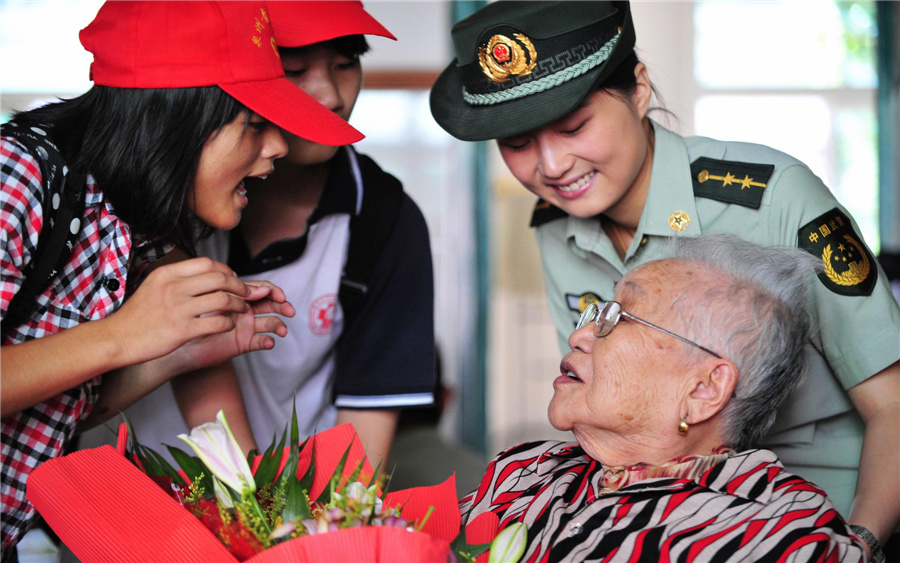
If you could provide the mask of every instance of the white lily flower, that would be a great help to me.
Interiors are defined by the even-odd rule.
[[[345,497],[358,501],[366,506],[374,508],[374,514],[380,514],[383,503],[382,499],[378,498],[375,484],[367,488],[362,482],[356,481],[345,486],[343,490],[343,494],[333,493],[338,500]]]
[[[525,524],[521,523],[513,523],[508,526],[498,534],[491,544],[489,559],[489,563],[517,563],[524,553],[527,542],[527,528]]]
[[[234,504],[232,497],[224,487],[223,487],[218,479],[213,478],[214,494],[219,504],[228,509],[233,508]]]
[[[206,423],[191,430],[190,436],[182,434],[177,437],[186,442],[215,477],[236,491],[246,491],[255,492],[256,488],[254,478],[248,463],[230,429],[221,409],[217,414],[217,423]]]

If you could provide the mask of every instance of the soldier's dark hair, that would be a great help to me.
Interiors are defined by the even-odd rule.
[[[595,90],[602,90],[628,103],[636,87],[635,67],[641,62],[633,49],[626,58],[603,80],[595,86]],[[673,114],[665,108],[665,104],[662,96],[651,81],[651,89],[658,105],[650,107],[650,111],[661,111],[674,118]]]
[[[341,55],[356,60],[371,49],[364,35],[350,35],[336,38],[307,46],[299,47],[279,47],[278,49],[281,54],[294,54],[301,55],[312,47],[323,47],[332,48]]]

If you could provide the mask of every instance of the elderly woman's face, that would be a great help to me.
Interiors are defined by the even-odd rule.
[[[593,323],[572,333],[569,339],[571,352],[565,356],[561,365],[561,375],[554,382],[554,395],[549,407],[549,420],[556,429],[574,431],[577,438],[581,432],[607,431],[627,440],[632,439],[642,442],[657,437],[661,428],[674,427],[679,417],[679,399],[684,382],[683,367],[688,360],[686,345],[660,332],[627,320],[621,320],[614,330],[605,338],[596,338]],[[617,285],[616,299],[625,311],[665,328],[676,330],[675,311],[671,310],[671,301],[691,283],[691,273],[673,267],[673,262],[666,261],[650,264],[632,271]]]

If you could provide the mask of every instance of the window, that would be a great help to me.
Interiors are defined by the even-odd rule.
[[[793,0],[765,2],[721,2],[702,0],[694,5],[694,77],[700,92],[694,104],[695,134],[722,139],[758,142],[786,152],[806,163],[826,184],[857,221],[867,242],[876,253],[879,249],[878,212],[875,44],[877,40],[874,1],[842,2],[832,1],[812,3]]]

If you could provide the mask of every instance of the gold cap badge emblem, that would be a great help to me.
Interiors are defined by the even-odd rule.
[[[504,83],[512,76],[524,76],[530,74],[536,66],[537,53],[535,47],[527,37],[519,32],[513,35],[516,40],[500,34],[493,36],[487,43],[479,48],[479,63],[485,75],[496,83]]]
[[[668,219],[669,226],[676,232],[682,232],[689,227],[691,220],[688,214],[683,211],[675,211]]]

